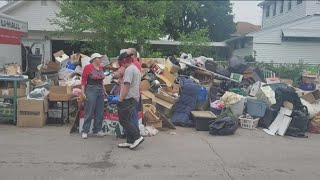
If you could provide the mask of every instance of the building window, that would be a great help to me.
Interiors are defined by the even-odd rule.
[[[47,6],[47,0],[41,0],[41,6]]]
[[[277,2],[274,3],[273,16],[277,15],[276,14],[277,6]]]
[[[281,0],[280,13],[283,13],[284,7],[284,0]]]
[[[269,17],[270,15],[270,6],[267,6],[266,9],[266,17]]]
[[[302,3],[302,0],[297,0],[297,5],[298,5]]]
[[[291,10],[292,6],[292,0],[288,0],[288,10]]]

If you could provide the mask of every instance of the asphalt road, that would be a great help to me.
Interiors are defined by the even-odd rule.
[[[69,127],[47,127],[39,129],[25,128],[18,128],[6,125],[0,125],[0,180],[70,180],[93,179],[111,179],[168,180],[207,179],[224,180],[255,180],[259,179],[290,180],[320,180],[320,135],[309,134],[309,138],[303,139],[288,137],[275,137],[267,135],[261,130],[251,130],[239,129],[234,136],[220,137],[212,136],[205,132],[197,132],[193,129],[178,128],[175,135],[171,135],[167,132],[162,132],[156,136],[147,138],[143,144],[137,150],[119,149],[115,146],[123,141],[110,136],[102,138],[93,137],[86,140],[81,139],[79,134],[69,135]]]

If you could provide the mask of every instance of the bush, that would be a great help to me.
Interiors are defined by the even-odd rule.
[[[257,67],[272,71],[277,75],[275,76],[285,79],[290,79],[294,81],[295,83],[296,84],[301,76],[301,74],[305,68],[309,65],[308,64],[300,63],[295,64],[291,63],[276,64],[270,63],[256,63]]]

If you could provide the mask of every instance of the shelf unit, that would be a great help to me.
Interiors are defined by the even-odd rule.
[[[17,99],[23,96],[18,96],[17,92],[18,88],[18,83],[24,82],[28,83],[29,79],[25,79],[24,76],[0,76],[0,82],[4,82],[6,84],[10,82],[14,83],[13,84],[13,96],[9,96],[5,95],[3,97],[1,92],[0,99],[10,99],[14,102],[13,103],[11,108],[8,108],[8,110],[13,109],[13,111],[12,115],[4,115],[1,109],[5,107],[1,107],[0,110],[0,122],[4,122],[11,121],[14,123],[12,124],[16,124],[17,118]],[[1,91],[7,90],[5,89],[1,89]],[[26,96],[25,93],[24,96]]]

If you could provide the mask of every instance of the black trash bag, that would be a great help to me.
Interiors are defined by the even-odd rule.
[[[277,111],[271,108],[267,108],[264,117],[261,118],[258,123],[258,126],[264,128],[269,128],[269,127],[275,119],[278,113]]]
[[[219,135],[223,136],[228,135],[233,135],[234,133],[238,128],[238,124],[237,122],[232,119],[234,118],[229,117],[225,117],[225,118],[212,122],[209,126],[210,132],[208,132],[212,135]]]
[[[284,102],[287,101],[293,104],[293,109],[296,110],[302,110],[303,112],[303,105],[300,98],[293,88],[278,88],[277,90],[276,88],[275,94],[276,104],[271,106],[273,107],[272,108],[278,111],[279,111],[281,107],[282,107]]]
[[[175,65],[179,66],[180,68],[180,64],[179,61],[174,57],[176,56],[169,56],[169,60]]]
[[[216,73],[226,77],[230,77],[231,74],[226,68],[219,66],[217,67],[216,68]]]
[[[292,119],[288,128],[285,135],[296,137],[300,137],[304,138],[308,137],[304,134],[307,132],[308,128],[309,120],[308,116],[309,116],[308,110],[306,106],[302,106],[304,107],[298,108],[301,110],[293,110],[292,116],[291,114]]]
[[[215,72],[218,65],[218,64],[213,61],[207,60],[205,63],[205,68],[210,71],[213,72]]]

